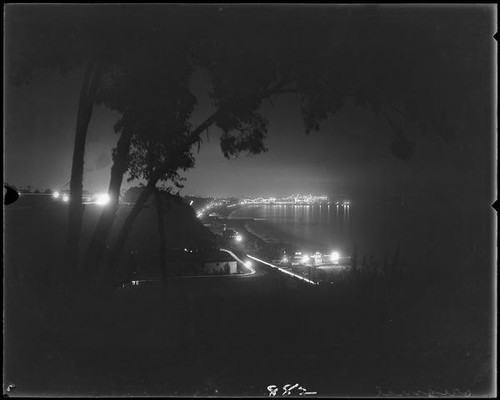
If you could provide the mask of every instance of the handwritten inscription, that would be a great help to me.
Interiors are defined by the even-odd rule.
[[[269,385],[267,388],[269,392],[269,397],[273,397],[281,395],[281,396],[300,395],[298,396],[307,395],[314,395],[318,393],[316,392],[309,391],[301,386],[297,383],[293,384],[287,384],[282,387],[282,391],[280,394],[280,388],[275,385]]]

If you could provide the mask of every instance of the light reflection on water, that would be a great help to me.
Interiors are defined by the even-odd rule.
[[[244,207],[234,212],[230,218],[252,218],[256,219],[248,224],[252,231],[265,239],[273,239],[297,245],[305,250],[328,252],[333,249],[346,251],[350,250],[350,241],[351,207],[347,205],[318,205],[261,205]]]

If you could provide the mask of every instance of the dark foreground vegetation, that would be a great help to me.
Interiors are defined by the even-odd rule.
[[[298,384],[321,395],[370,395],[422,391],[484,394],[491,388],[492,320],[491,278],[485,269],[458,267],[452,275],[447,268],[410,270],[403,274],[377,275],[361,271],[331,285],[304,286],[262,265],[256,266],[265,273],[253,278],[170,279],[166,286],[156,282],[126,287],[103,296],[92,292],[66,295],[59,294],[48,271],[57,264],[50,255],[61,240],[56,217],[59,205],[47,203],[36,208],[7,211],[7,236],[5,301],[6,383],[17,385],[12,394],[161,395],[268,395],[267,385]],[[13,213],[27,212],[33,224],[21,225],[14,223],[23,218]],[[139,224],[136,228],[139,235],[146,227]],[[148,225],[147,210],[142,221]]]
[[[479,394],[489,387],[491,363],[489,344],[492,340],[488,310],[483,308],[488,299],[478,299],[477,290],[481,282],[411,275],[397,281],[387,278],[379,281],[358,275],[344,283],[327,287],[290,287],[279,279],[272,285],[263,285],[261,281],[213,282],[205,284],[177,281],[165,294],[158,283],[127,288],[106,301],[94,298],[85,299],[85,307],[56,297],[41,302],[34,292],[27,293],[24,287],[10,287],[7,339],[8,379],[19,387],[19,393],[146,394],[265,395],[267,386],[299,382],[302,386],[327,394],[376,394],[378,388],[388,391],[429,390],[441,391],[457,389]],[[452,286],[452,290],[443,296],[443,286]]]

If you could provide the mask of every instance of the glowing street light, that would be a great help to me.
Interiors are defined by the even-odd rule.
[[[66,194],[65,193],[62,197],[63,202],[68,202],[69,200],[69,196]]]
[[[53,197],[56,199],[58,199],[60,197],[60,193],[56,191],[53,193]]]
[[[340,258],[340,254],[337,252],[332,252],[330,256],[331,260],[334,264],[338,264]]]
[[[302,261],[303,263],[307,263],[311,260],[310,259],[309,255],[305,254],[304,256],[303,254]]]
[[[110,201],[110,196],[106,193],[100,193],[96,195],[95,204],[103,206],[109,203]]]
[[[236,235],[235,239],[237,242],[241,242],[243,240],[242,236],[238,234],[239,235]]]

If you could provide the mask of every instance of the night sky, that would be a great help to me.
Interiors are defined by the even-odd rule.
[[[218,142],[219,130],[210,128],[210,138],[204,133],[199,155],[195,145],[196,167],[182,174],[187,178],[182,194],[227,196],[284,195],[295,193],[329,194],[371,189],[387,193],[417,190],[423,182],[430,179],[429,172],[440,168],[444,160],[436,155],[437,137],[420,135],[407,120],[401,122],[403,128],[410,133],[417,144],[417,156],[408,161],[396,159],[390,155],[390,128],[384,119],[363,108],[349,104],[333,117],[322,123],[320,131],[306,135],[296,95],[284,95],[272,106],[267,102],[262,108],[269,121],[269,134],[265,144],[269,152],[249,157],[244,154],[230,161],[223,157]],[[82,76],[82,70],[75,70],[63,78],[55,72],[40,71],[30,84],[19,87],[7,83],[5,114],[5,180],[13,185],[57,189],[69,182],[79,88]],[[84,188],[93,191],[106,190],[109,180],[112,150],[118,138],[112,128],[119,115],[100,106],[94,109],[87,140],[84,181]],[[192,118],[193,122],[200,121],[211,113],[207,95],[210,86],[208,78],[198,70],[192,80],[192,90],[198,97],[198,105]],[[485,8],[482,18],[483,27],[477,39],[491,40],[492,22],[492,10]],[[476,69],[470,75],[471,83],[480,77],[477,72],[489,76],[491,67],[482,60],[475,60],[482,70]],[[474,56],[475,43],[464,44],[464,58]],[[466,24],[467,9],[460,12],[459,24]],[[435,22],[429,21],[421,29],[433,29]],[[487,131],[483,131],[481,143],[489,141]],[[442,67],[436,59],[436,74],[440,74]],[[490,98],[483,98],[485,106],[491,107]]]
[[[103,395],[218,396],[314,395],[322,397],[426,395],[494,397],[496,388],[493,332],[497,285],[495,263],[497,176],[497,5],[372,5],[32,4],[6,4],[4,10],[4,186],[16,186],[21,196],[4,188],[6,248],[4,256],[5,391],[17,396]],[[263,201],[258,197],[287,197],[291,195],[329,196],[328,205],[323,200]],[[232,198],[224,202],[207,197]],[[239,197],[255,197],[247,203]]]
[[[351,105],[322,126],[321,131],[305,135],[299,109],[292,95],[288,95],[274,106],[265,105],[265,111],[270,121],[269,137],[266,143],[269,152],[253,156],[243,154],[229,161],[223,157],[218,141],[219,130],[211,128],[208,139],[205,133],[199,155],[195,145],[196,167],[183,174],[187,179],[183,193],[205,195],[255,195],[264,194],[285,195],[293,193],[344,193],[356,180],[364,175],[372,179],[397,165],[409,168],[409,164],[390,157],[388,145],[389,128],[384,122],[367,111]],[[78,96],[79,76],[76,72],[66,79],[44,74],[38,83],[25,87],[12,89],[10,98],[7,103],[6,168],[6,180],[21,186],[29,184],[33,187],[56,189],[68,182],[70,173],[75,120]],[[109,181],[109,169],[111,165],[111,150],[116,145],[117,137],[113,130],[113,125],[118,115],[98,106],[93,117],[88,137],[85,167],[85,187],[90,190],[105,190]],[[206,108],[197,112],[195,118],[206,114]],[[51,93],[49,98],[39,96],[41,92]],[[386,184],[385,180],[379,179],[380,184]]]

